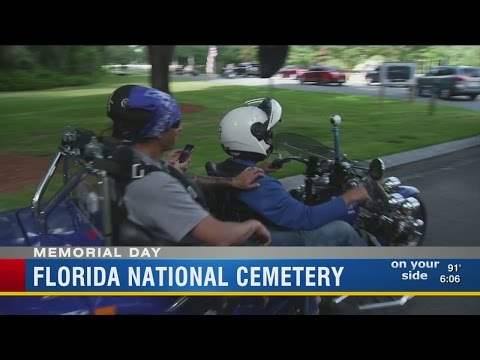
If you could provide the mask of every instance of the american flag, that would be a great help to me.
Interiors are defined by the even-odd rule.
[[[215,71],[215,58],[218,54],[217,47],[215,46],[210,45],[208,48],[208,52],[206,66],[206,73],[209,74],[213,74]]]
[[[208,56],[215,57],[218,55],[217,47],[215,46],[209,46],[208,55]]]

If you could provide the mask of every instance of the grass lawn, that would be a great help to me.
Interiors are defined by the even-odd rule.
[[[273,96],[283,105],[283,122],[274,129],[276,133],[283,131],[295,132],[314,138],[332,147],[332,135],[329,119],[332,114],[340,114],[343,119],[340,130],[341,151],[353,158],[369,158],[418,148],[480,134],[480,113],[447,106],[438,106],[434,116],[428,115],[428,104],[386,99],[382,105],[378,101],[377,97],[307,92],[279,89],[273,89]],[[110,122],[105,113],[107,100],[113,89],[123,83],[148,84],[148,76],[121,77],[116,75],[94,86],[58,89],[44,91],[0,93],[1,122],[0,141],[0,153],[10,153],[49,156],[55,151],[63,132],[67,126],[88,128],[98,132],[110,126]],[[181,147],[186,143],[193,143],[197,145],[189,171],[204,173],[204,163],[208,160],[220,161],[226,157],[220,147],[217,136],[218,122],[227,112],[248,99],[271,95],[266,87],[227,86],[203,81],[172,81],[171,90],[180,103],[199,105],[204,109],[200,112],[183,115],[183,131],[177,145]],[[0,210],[27,205],[36,186],[32,186],[17,193],[0,195]],[[287,164],[287,168],[278,173],[278,177],[292,175],[302,170]]]

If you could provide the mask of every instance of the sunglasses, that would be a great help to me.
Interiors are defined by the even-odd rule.
[[[171,128],[176,129],[178,129],[179,128],[181,124],[181,120],[180,119],[174,123],[171,127]]]

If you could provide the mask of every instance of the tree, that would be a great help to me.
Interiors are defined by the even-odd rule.
[[[301,66],[308,67],[314,64],[318,61],[318,55],[320,50],[319,46],[312,46],[296,45],[292,46],[288,56],[287,63]]]
[[[124,46],[126,45],[118,46],[120,45],[111,46],[111,45],[106,47],[105,52],[105,56],[106,64],[113,64],[126,65],[135,62],[137,59],[138,55],[135,50],[136,48],[132,46]]]
[[[149,45],[149,54],[150,62],[152,66],[151,71],[151,81],[152,87],[164,92],[170,93],[169,86],[169,66],[172,62],[172,58],[175,47],[174,45]]]
[[[36,61],[34,56],[28,48],[27,46],[15,45],[17,46],[8,46],[0,45],[0,69],[8,70],[17,69],[28,69],[36,67]]]
[[[97,73],[103,61],[103,56],[104,48],[100,46],[61,45],[32,45],[25,48],[31,56],[36,68],[41,69],[46,69],[56,73],[74,75],[91,75]]]
[[[240,47],[240,57],[243,62],[256,61],[257,59],[258,50],[258,46],[250,45],[243,45],[241,46]]]

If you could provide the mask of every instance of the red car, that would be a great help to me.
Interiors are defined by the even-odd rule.
[[[295,65],[288,65],[278,70],[277,75],[283,78],[285,78],[298,79],[300,75],[304,73],[307,70],[303,68]]]
[[[299,76],[300,83],[314,82],[320,85],[324,85],[330,83],[335,83],[341,86],[346,80],[346,73],[338,68],[325,66],[315,66],[310,68],[305,72]]]

